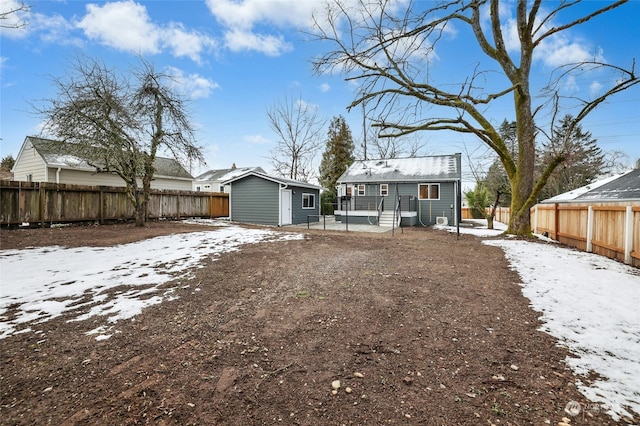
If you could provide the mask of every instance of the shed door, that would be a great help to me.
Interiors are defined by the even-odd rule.
[[[292,197],[291,190],[281,190],[281,195],[280,218],[280,225],[290,225],[292,222]]]

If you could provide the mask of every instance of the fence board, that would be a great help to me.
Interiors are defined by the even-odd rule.
[[[135,218],[135,213],[124,187],[89,186],[36,182],[0,181],[0,225],[13,225],[25,223],[35,223],[44,226],[48,223],[62,223],[86,221],[100,221],[129,220]],[[148,207],[149,219],[192,217],[228,217],[229,195],[224,193],[209,193],[186,191],[164,191],[152,190]]]

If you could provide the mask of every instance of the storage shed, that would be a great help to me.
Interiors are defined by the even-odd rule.
[[[229,204],[230,220],[236,222],[254,224],[278,226],[307,223],[307,221],[315,222],[319,221],[320,187],[308,183],[272,176],[254,171],[251,171],[225,182],[231,186]]]

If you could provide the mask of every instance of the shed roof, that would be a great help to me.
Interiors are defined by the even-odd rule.
[[[403,158],[376,160],[359,160],[354,162],[336,182],[340,183],[394,182],[435,181],[461,180],[461,157],[459,153],[451,155],[444,155],[408,158]]]
[[[233,167],[235,168],[224,169],[220,169],[210,170],[197,176],[195,179],[197,181],[227,181],[241,175],[251,171],[254,171],[265,174],[264,170],[260,167]]]
[[[31,141],[34,148],[43,159],[48,166],[57,167],[66,167],[78,169],[95,171],[95,167],[89,165],[88,160],[85,158],[74,149],[72,144],[53,140],[30,136],[26,138]],[[159,176],[177,178],[194,179],[191,175],[179,162],[174,159],[161,157],[156,157],[154,161],[155,176]]]
[[[268,175],[264,173],[260,173],[255,171],[250,171],[235,177],[227,181],[222,182],[225,184],[230,184],[237,181],[244,179],[250,176],[253,176],[280,184],[285,185],[319,190],[322,189],[318,186],[305,182],[283,178],[278,176],[274,176]]]

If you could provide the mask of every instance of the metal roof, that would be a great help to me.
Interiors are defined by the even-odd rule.
[[[338,184],[351,183],[386,182],[448,181],[461,179],[461,155],[456,153],[451,155],[444,155],[408,158],[403,158],[376,160],[356,160],[337,181]]]

